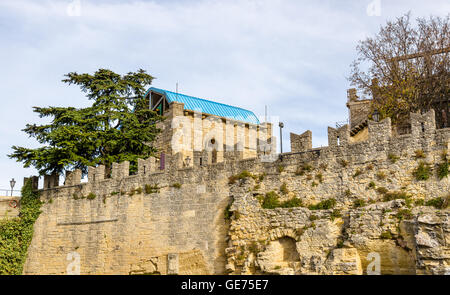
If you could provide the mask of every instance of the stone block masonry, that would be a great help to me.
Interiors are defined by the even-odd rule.
[[[0,220],[5,219],[17,217],[19,215],[20,205],[20,198],[18,197],[6,197],[0,196]]]
[[[348,142],[349,126],[329,130],[329,146],[318,149],[301,148],[300,152],[283,154],[276,162],[264,162],[260,158],[242,159],[242,155],[227,153],[225,161],[215,164],[201,165],[194,160],[194,167],[182,168],[177,155],[167,156],[164,170],[155,158],[138,161],[138,175],[129,175],[127,162],[114,164],[110,178],[106,177],[102,166],[89,168],[88,183],[79,183],[79,171],[70,172],[64,185],[60,187],[50,176],[46,187],[41,189],[42,213],[36,222],[33,238],[24,270],[24,274],[65,274],[74,262],[67,254],[75,252],[79,254],[80,274],[223,274],[227,273],[340,274],[361,274],[366,272],[369,264],[368,255],[374,251],[381,256],[381,272],[387,274],[410,273],[441,274],[449,268],[448,247],[449,234],[448,211],[419,205],[408,208],[406,200],[385,200],[383,195],[389,192],[405,192],[415,201],[449,196],[450,184],[448,177],[441,180],[434,174],[445,150],[450,147],[450,129],[435,130],[433,123],[434,112],[422,115],[412,115],[412,133],[395,137],[391,134],[391,121],[369,122],[368,140],[356,143]],[[263,209],[257,197],[275,191],[283,202],[298,197],[304,206],[293,208]],[[412,174],[421,162],[429,163],[432,173],[427,181],[418,181]],[[309,206],[332,198],[336,200],[335,208],[328,210],[309,210]],[[242,176],[233,184],[228,177],[248,171],[255,177]],[[398,215],[401,210],[411,210],[412,219],[407,218],[399,222]],[[225,219],[225,209],[231,204],[232,220]],[[340,210],[340,216],[332,217],[334,210]],[[360,207],[355,208],[355,201],[364,201]],[[382,239],[387,231],[393,237]]]

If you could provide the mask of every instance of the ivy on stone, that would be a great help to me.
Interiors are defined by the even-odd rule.
[[[22,274],[23,268],[27,255],[27,251],[32,239],[33,233],[33,227],[36,220],[41,212],[40,210],[42,202],[40,201],[39,194],[32,190],[31,181],[30,179],[23,187],[19,217],[0,221],[0,275],[18,275]]]

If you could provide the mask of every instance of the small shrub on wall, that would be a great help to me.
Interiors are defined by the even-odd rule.
[[[312,205],[308,207],[311,210],[325,210],[334,208],[334,207],[336,204],[336,200],[333,198],[330,199],[322,201],[319,203],[315,205]]]
[[[274,209],[280,207],[281,203],[280,205],[279,197],[275,192],[271,191],[265,195],[264,200],[263,198],[262,208],[267,209]]]
[[[362,199],[358,199],[353,202],[353,206],[354,208],[358,208],[366,206],[366,202]]]
[[[427,164],[423,162],[420,162],[418,166],[414,171],[413,174],[416,180],[419,181],[425,181],[429,179],[431,174],[431,167]]]
[[[449,176],[449,162],[447,158],[447,152],[443,152],[442,157],[442,162],[439,164],[437,172],[438,176],[439,179],[441,180]]]
[[[20,213],[20,217],[12,219],[0,221],[0,275],[18,275],[22,274],[24,264],[26,259],[28,247],[30,245],[33,233],[33,227],[36,220],[41,212],[40,209],[42,202],[40,201],[38,193],[32,191],[31,180],[29,180],[22,189],[22,193]]]
[[[445,209],[449,206],[450,198],[450,193],[449,195],[443,198],[440,197],[436,198],[430,200],[425,203],[426,206],[431,206],[436,208],[437,209]]]

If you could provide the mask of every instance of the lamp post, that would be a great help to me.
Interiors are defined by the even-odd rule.
[[[379,122],[379,119],[380,115],[378,111],[379,110],[375,110],[372,116],[372,118],[373,118],[375,122]]]
[[[11,181],[10,180],[11,192],[11,197],[13,194],[13,189],[16,183],[16,182],[13,177]]]
[[[280,122],[279,124],[280,130],[280,152],[282,155],[283,151],[282,136],[282,128],[284,128],[284,123]]]

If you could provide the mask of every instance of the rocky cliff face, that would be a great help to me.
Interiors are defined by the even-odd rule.
[[[378,202],[357,208],[350,207],[337,203],[333,208],[322,210],[311,210],[306,207],[263,209],[261,203],[260,192],[249,192],[256,184],[251,178],[234,185],[232,192],[234,200],[231,210],[234,214],[231,220],[229,246],[226,250],[228,258],[227,269],[229,273],[240,274],[325,274],[330,275],[359,274],[448,274],[450,270],[450,236],[449,223],[450,209],[441,210],[428,206],[422,206],[420,202],[412,203],[410,199],[400,199],[384,202]]]

